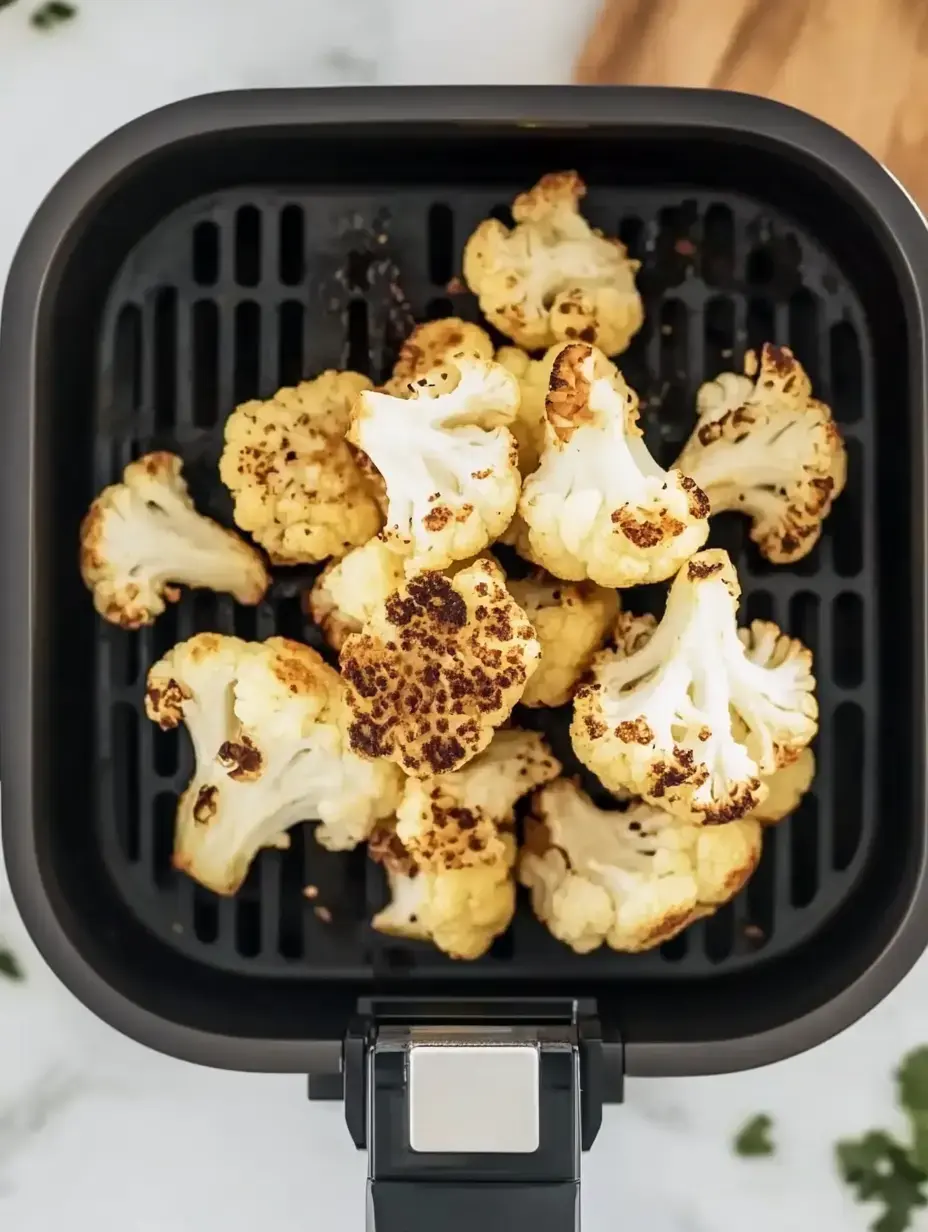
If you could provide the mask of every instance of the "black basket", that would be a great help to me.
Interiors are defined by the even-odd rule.
[[[8,429],[2,459],[2,724],[3,836],[13,890],[28,927],[51,966],[88,1006],[130,1036],[182,1058],[233,1068],[335,1073],[359,997],[589,998],[630,1074],[717,1072],[770,1061],[824,1040],[876,1003],[914,962],[928,938],[925,879],[925,290],[928,232],[899,185],[848,139],[797,112],[745,96],[661,90],[459,89],[251,93],[203,98],[146,117],[108,139],[69,172],[42,207],[19,250],[7,288],[0,339],[0,376]],[[93,495],[141,451],[166,447],[182,454],[198,506],[230,524],[230,503],[215,474],[224,417],[236,402],[345,363],[381,378],[412,321],[453,313],[477,319],[473,297],[446,292],[470,229],[547,171],[575,167],[589,184],[585,213],[639,257],[648,323],[620,364],[642,398],[651,447],[666,463],[690,431],[696,387],[766,339],[792,345],[847,436],[850,477],[814,553],[791,568],[765,565],[735,517],[714,524],[712,541],[732,551],[744,587],[744,616],[775,618],[815,649],[821,714],[816,785],[795,816],[767,834],[761,869],[736,902],[651,955],[571,954],[521,906],[511,929],[480,962],[454,964],[430,948],[377,936],[367,922],[384,897],[380,873],[361,852],[331,856],[299,829],[288,852],[262,853],[239,898],[221,901],[171,870],[173,803],[192,766],[185,736],[159,732],[140,711],[145,670],[171,643],[200,629],[320,639],[300,610],[299,591],[313,573],[279,570],[268,598],[256,611],[206,593],[188,594],[149,631],[127,634],[97,619],[77,573],[77,523]],[[538,714],[563,756],[565,716]]]

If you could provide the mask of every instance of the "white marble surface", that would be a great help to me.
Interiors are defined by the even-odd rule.
[[[59,985],[27,941],[0,876],[0,938],[17,949],[29,974],[24,985],[0,980],[0,1228],[14,1232],[251,1232],[258,1226],[285,1232],[314,1228],[346,1232],[363,1227],[363,1159],[352,1148],[337,1105],[308,1105],[299,1077],[237,1075],[196,1068],[144,1050],[98,1022]],[[0,283],[22,231],[46,190],[73,160],[114,127],[154,107],[192,94],[232,87],[383,82],[535,82],[563,80],[597,0],[256,0],[79,0],[79,19],[47,36],[31,31],[25,19],[32,0],[23,0],[0,14]],[[785,1228],[846,1232],[868,1226],[868,1216],[848,1200],[832,1170],[831,1145],[837,1137],[894,1122],[890,1070],[904,1049],[928,1037],[928,961],[924,961],[896,992],[864,1021],[819,1050],[763,1071],[714,1079],[630,1082],[626,1106],[608,1111],[602,1133],[585,1166],[584,1211],[588,1232],[646,1228],[651,1232],[773,1232]],[[748,1163],[732,1157],[730,1137],[743,1118],[761,1109],[775,1115],[780,1149],[775,1160]]]

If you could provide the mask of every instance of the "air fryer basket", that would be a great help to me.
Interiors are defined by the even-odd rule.
[[[198,99],[139,120],[91,151],[52,192],[23,241],[7,288],[0,341],[0,376],[8,428],[2,460],[2,725],[3,835],[13,888],[27,925],[53,968],[93,1010],[142,1042],[193,1060],[237,1068],[335,1073],[359,997],[587,998],[629,1074],[715,1072],[768,1061],[827,1038],[885,995],[926,945],[924,753],[925,743],[925,224],[889,175],[850,142],[809,118],[759,99],[703,92],[640,90],[455,90],[258,92]],[[768,833],[762,866],[746,892],[720,914],[649,956],[574,955],[553,941],[526,909],[483,961],[453,964],[430,948],[377,936],[366,923],[384,895],[379,871],[359,852],[334,857],[297,830],[289,853],[264,852],[239,898],[220,901],[169,868],[173,803],[191,768],[186,739],[158,731],[140,712],[145,669],[170,643],[201,629],[319,639],[300,610],[299,588],[311,574],[281,571],[257,612],[196,592],[140,635],[118,631],[97,619],[77,573],[76,526],[92,495],[143,450],[170,447],[183,455],[199,506],[228,522],[231,508],[215,474],[224,417],[234,404],[326,367],[349,364],[381,377],[410,322],[452,312],[476,318],[472,297],[447,293],[470,228],[548,170],[570,167],[589,182],[588,216],[625,239],[641,268],[648,323],[621,365],[643,397],[650,444],[666,462],[689,431],[695,387],[767,338],[793,346],[848,438],[850,480],[813,555],[791,568],[765,566],[747,541],[743,521],[721,519],[712,536],[737,558],[747,617],[772,616],[815,648],[822,719],[815,788],[792,819]],[[535,717],[564,753],[564,723]]]

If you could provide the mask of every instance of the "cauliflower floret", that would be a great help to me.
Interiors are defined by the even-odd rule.
[[[587,189],[575,171],[546,174],[533,189],[516,197],[512,211],[516,226],[511,230],[495,218],[482,221],[466,243],[463,260],[464,278],[488,320],[520,346],[530,351],[575,339],[596,343],[609,356],[624,351],[644,321],[643,306],[634,281],[639,262],[629,260],[624,245],[592,228],[579,211],[579,203]]]
[[[516,439],[519,451],[519,469],[524,479],[536,470],[545,445],[546,401],[551,374],[555,359],[565,344],[559,343],[549,348],[541,359],[534,359],[518,347],[504,346],[496,352],[496,362],[500,363],[518,379],[520,387],[520,405],[518,415],[510,429]]]
[[[603,586],[624,587],[663,580],[673,575],[685,560],[704,543],[708,533],[709,502],[694,481],[677,470],[663,471],[648,453],[639,424],[638,399],[612,363],[590,345],[573,344],[562,349],[554,359],[546,405],[546,445],[538,470],[526,479],[518,509],[527,526],[530,552],[555,576],[573,581],[589,578]]]
[[[811,748],[807,747],[802,750],[795,759],[775,770],[773,774],[762,779],[767,788],[766,796],[759,806],[752,810],[750,816],[765,825],[776,823],[795,812],[814,779],[816,771],[815,757]]]
[[[505,575],[496,563],[482,558],[450,579],[437,572],[426,572],[412,579],[379,606],[361,633],[348,636],[339,657],[353,717],[349,730],[352,748],[365,757],[394,759],[409,774],[421,778],[458,769],[488,745],[495,731],[509,716],[537,665],[541,647],[526,617],[505,588]]]
[[[394,822],[374,834],[368,849],[373,858],[384,865],[388,878],[391,900],[385,909],[375,915],[371,924],[376,931],[408,940],[428,941],[454,959],[471,960],[479,958],[487,951],[495,938],[505,932],[514,915],[516,896],[515,883],[512,871],[516,855],[516,841],[511,833],[501,837],[504,856],[495,863],[453,868],[434,873],[419,871],[395,835]]]
[[[591,582],[563,583],[540,571],[523,580],[508,580],[508,589],[533,626],[541,647],[540,664],[530,679],[521,700],[522,704],[531,707],[564,705],[570,700],[577,682],[587,669],[594,654],[602,645],[617,616],[620,601],[616,591],[600,587]]]
[[[556,938],[583,954],[605,943],[617,951],[640,952],[656,947],[729,900],[744,886],[758,864],[761,852],[761,827],[757,821],[743,819],[711,827],[692,825],[646,803],[637,803],[624,812],[599,809],[574,783],[561,779],[537,793],[519,862],[519,880],[530,890],[535,913]]]
[[[375,929],[413,939],[430,940],[456,958],[478,958],[508,925],[514,909],[514,891],[511,871],[514,861],[514,806],[519,798],[556,777],[562,769],[538,733],[510,730],[497,733],[489,747],[461,770],[423,780],[407,779],[395,824],[377,832],[369,846],[370,854],[386,866],[393,900],[373,921]]]
[[[767,344],[763,347],[759,363],[754,351],[747,352],[744,377],[729,372],[702,386],[697,397],[698,423],[675,465],[694,480],[707,494],[713,514],[728,510],[742,512],[752,519],[751,536],[763,556],[774,563],[789,563],[804,557],[819,539],[823,521],[845,485],[847,452],[828,405],[813,398],[810,378],[788,348]]]
[[[309,647],[277,637],[257,644],[207,632],[177,644],[149,670],[145,703],[147,716],[166,730],[185,723],[196,753],[194,776],[178,802],[173,864],[219,895],[238,891],[257,852],[265,846],[279,846],[284,831],[302,820],[318,820],[317,841],[331,850],[349,849],[366,839],[377,821],[393,813],[399,800],[402,775],[392,764],[367,762],[351,753],[345,732],[344,686],[337,673]]]
[[[785,635],[772,623],[755,621],[748,630],[737,631],[736,610],[741,588],[726,552],[715,550],[697,554],[680,572],[672,585],[663,619],[647,638],[649,622],[619,617],[616,650],[602,651],[593,661],[592,680],[577,689],[571,735],[576,756],[610,788],[627,787],[685,820],[716,823],[733,820],[751,813],[763,801],[767,788],[762,781],[810,743],[818,727],[811,654],[800,642]],[[734,718],[744,727],[734,729]]]
[[[260,553],[234,533],[196,511],[183,476],[181,458],[167,452],[153,452],[126,466],[121,483],[106,487],[92,503],[82,522],[80,533],[80,567],[83,580],[92,593],[96,611],[107,620],[129,630],[152,624],[169,602],[177,602],[181,593],[175,583],[232,594],[242,604],[255,605],[262,599],[271,580]]]
[[[416,327],[403,344],[390,379],[382,387],[383,391],[397,397],[406,397],[415,391],[415,383],[453,358],[467,356],[480,360],[492,360],[494,353],[493,341],[482,327],[458,318],[450,317],[427,322]]]
[[[339,560],[330,562],[316,579],[310,591],[304,593],[304,606],[331,646],[336,650],[340,650],[349,634],[360,632],[378,606],[402,586],[405,577],[402,559],[378,536],[349,552]]]
[[[519,404],[518,381],[495,362],[461,356],[417,381],[413,394],[402,399],[376,391],[363,392],[355,405],[349,439],[370,457],[385,480],[389,504],[384,539],[398,554],[406,557],[406,570],[409,577],[425,568],[441,569],[458,560],[476,555],[503,532],[514,514],[521,482],[514,439],[505,425],[514,420]]]
[[[358,373],[328,371],[313,380],[279,390],[271,400],[244,402],[229,417],[225,426],[225,445],[219,464],[220,477],[233,496],[235,523],[255,537],[276,564],[314,563],[366,542],[380,530],[382,519],[375,492],[345,440],[351,407],[358,394],[372,383]]]

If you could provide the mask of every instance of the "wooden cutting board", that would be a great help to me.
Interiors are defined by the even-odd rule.
[[[708,86],[765,95],[817,115],[854,138],[892,170],[928,213],[928,0],[606,0],[576,67],[576,81],[586,84],[634,84]]]

